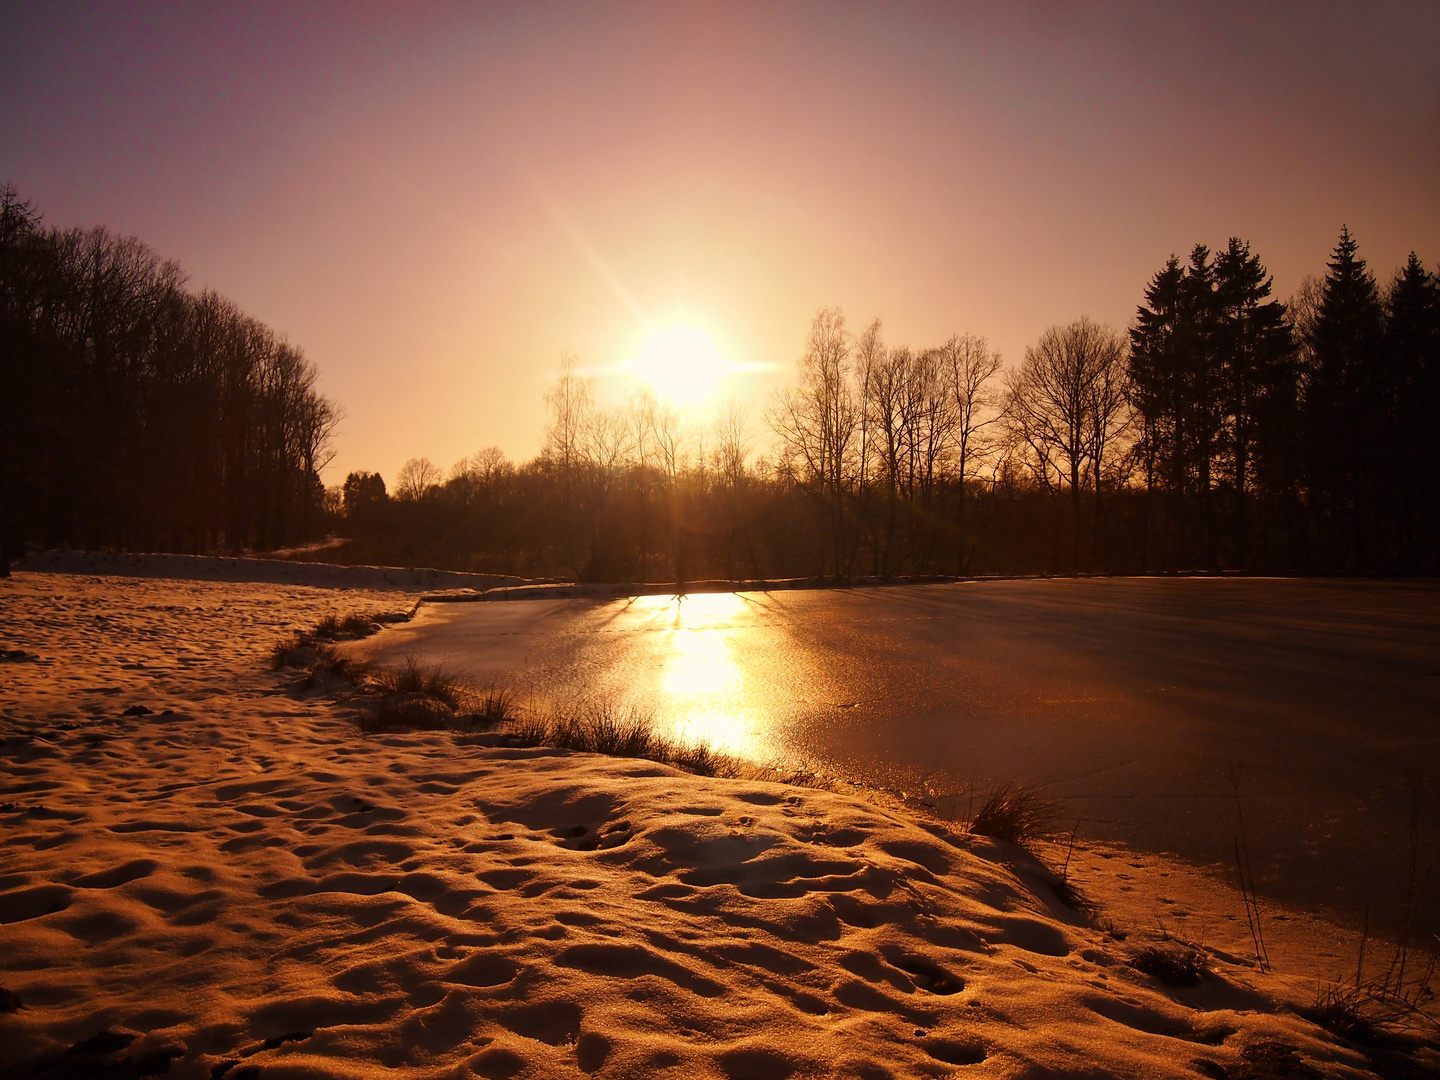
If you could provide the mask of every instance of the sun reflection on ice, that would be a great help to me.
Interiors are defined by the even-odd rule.
[[[731,592],[680,596],[641,596],[630,602],[629,612],[650,625],[658,634],[653,646],[657,669],[655,690],[657,711],[683,739],[706,742],[717,749],[747,757],[763,756],[757,738],[757,718],[746,700],[744,672],[736,658],[737,646],[746,629],[736,623],[747,607],[743,598]]]

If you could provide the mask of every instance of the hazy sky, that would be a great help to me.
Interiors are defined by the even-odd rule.
[[[5,0],[0,48],[0,170],[57,225],[100,224],[141,239],[303,347],[346,412],[328,482],[361,467],[392,477],[404,458],[424,454],[443,466],[490,443],[526,459],[538,450],[545,390],[563,350],[600,370],[635,355],[654,328],[680,319],[708,331],[730,359],[786,369],[730,376],[723,391],[762,406],[799,352],[815,309],[840,304],[856,329],[879,315],[890,343],[926,346],[960,330],[983,334],[1013,363],[1046,326],[1085,315],[1123,327],[1166,256],[1242,236],[1271,269],[1282,297],[1323,265],[1344,222],[1382,280],[1414,249],[1432,269],[1440,258],[1440,3],[1338,5],[820,4],[24,4]],[[623,379],[601,377],[601,397],[623,394]]]

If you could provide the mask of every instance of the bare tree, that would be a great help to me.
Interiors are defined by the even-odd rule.
[[[1095,503],[1092,548],[1108,570],[1106,534],[1105,491],[1125,485],[1131,472],[1131,459],[1125,444],[1133,441],[1130,436],[1133,414],[1130,406],[1129,377],[1123,338],[1116,334],[1113,349],[1104,342],[1096,358],[1096,373],[1090,388],[1088,412],[1088,449]]]
[[[1119,432],[1109,417],[1096,417],[1101,395],[1097,389],[1119,365],[1124,354],[1123,341],[1117,332],[1083,317],[1069,325],[1047,329],[1036,344],[1027,348],[1023,364],[1007,379],[1006,413],[1013,437],[1023,449],[1028,464],[1044,488],[1068,492],[1072,510],[1071,573],[1078,571],[1080,559],[1080,513],[1082,493],[1092,474],[1091,465],[1102,463]]]
[[[686,581],[689,567],[689,555],[687,530],[681,486],[683,475],[690,462],[690,449],[687,434],[673,406],[668,403],[657,404],[654,414],[653,441],[655,460],[662,477],[671,520],[672,554],[676,582],[681,585]]]
[[[439,467],[427,458],[419,457],[407,460],[398,473],[395,487],[396,497],[402,500],[411,502],[419,500],[442,482],[443,475]]]
[[[904,508],[910,558],[919,566],[929,561],[933,546],[939,483],[953,433],[955,410],[945,384],[941,350],[928,350],[918,353],[905,346],[890,349],[869,364],[866,394],[867,424],[873,431],[878,478],[885,489],[887,505],[884,546],[880,561],[886,573],[894,569],[896,538],[900,531],[899,508]]]
[[[1324,281],[1312,275],[1305,275],[1295,292],[1285,304],[1287,317],[1297,350],[1301,371],[1307,373],[1314,369],[1314,347],[1315,333],[1324,293]]]
[[[629,462],[634,449],[634,439],[629,419],[622,409],[614,408],[599,409],[591,407],[581,430],[581,451],[585,463],[597,476],[597,481],[605,490]]]
[[[592,383],[576,374],[576,357],[566,352],[562,356],[556,381],[544,397],[549,415],[545,432],[542,456],[559,474],[562,488],[562,545],[567,560],[578,573],[575,533],[574,489],[577,472],[583,461],[583,446],[584,434],[594,407]]]
[[[881,320],[877,317],[856,340],[854,347],[855,382],[859,420],[858,445],[855,456],[855,483],[861,529],[869,538],[873,573],[880,573],[881,546],[876,542],[875,507],[876,481],[882,477],[874,413],[870,399],[873,375],[883,363],[887,354],[881,335]]]
[[[957,573],[967,572],[971,552],[966,543],[966,485],[976,470],[976,466],[989,455],[994,442],[986,431],[999,421],[1001,400],[992,383],[1001,366],[1000,353],[990,350],[985,338],[969,334],[951,337],[939,350],[943,379],[950,398],[952,410],[952,460],[957,489],[956,530]]]
[[[639,581],[645,581],[648,551],[649,495],[651,475],[657,455],[656,430],[659,402],[652,391],[643,389],[633,394],[628,401],[626,411],[630,440],[634,455],[636,484],[639,504],[638,521],[639,561]]]
[[[941,517],[938,506],[941,471],[952,440],[955,414],[952,399],[943,381],[940,350],[928,349],[914,355],[907,381],[908,410],[910,420],[907,442],[909,450],[910,500],[915,511],[912,515],[912,557],[920,567],[928,568],[932,562],[936,523]]]
[[[904,392],[905,372],[909,359],[909,349],[880,349],[865,365],[866,385],[864,398],[869,440],[874,443],[875,473],[884,490],[886,507],[883,544],[879,558],[879,569],[886,574],[892,571],[899,504],[902,488],[905,416]]]
[[[501,476],[514,471],[514,467],[503,450],[496,446],[490,446],[479,451],[468,461],[468,473],[482,485],[491,486]]]
[[[822,309],[813,319],[805,351],[799,362],[800,384],[778,392],[766,418],[781,441],[781,452],[797,480],[819,499],[827,514],[836,576],[847,573],[847,554],[844,501],[852,478],[851,448],[859,425],[859,411],[851,382],[852,348],[842,312],[838,308]]]
[[[556,381],[544,396],[549,416],[544,436],[543,456],[553,463],[566,476],[572,475],[582,459],[585,430],[594,407],[592,382],[576,374],[576,356],[566,352],[561,359]]]
[[[728,528],[725,558],[726,578],[734,579],[735,546],[740,528],[740,509],[747,477],[746,462],[753,445],[753,438],[749,426],[749,406],[732,399],[723,407],[713,426],[716,443],[714,458],[724,499]],[[754,576],[759,576],[752,543],[750,543],[747,529],[747,540]]]

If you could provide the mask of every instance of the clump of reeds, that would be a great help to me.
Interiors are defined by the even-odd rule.
[[[534,714],[518,721],[510,728],[509,741],[516,746],[554,747],[610,756],[640,758],[676,767],[703,776],[734,777],[740,774],[740,765],[733,757],[714,750],[705,743],[688,743],[662,735],[657,731],[653,715],[640,710],[622,708],[606,703],[557,714]]]
[[[335,676],[351,684],[357,684],[374,671],[374,666],[367,660],[345,656],[329,644],[322,644],[316,648],[317,658],[312,668],[312,681],[315,674],[326,674]]]
[[[270,665],[273,670],[294,668],[312,671],[319,667],[353,681],[368,672],[355,661],[337,662],[338,655],[330,647],[333,643],[362,639],[381,630],[383,621],[393,621],[400,616],[373,616],[357,613],[345,615],[331,614],[320,620],[312,630],[294,632],[276,643],[271,650]]]
[[[398,670],[378,670],[371,675],[369,688],[371,692],[383,695],[397,695],[422,698],[443,704],[453,711],[460,711],[467,706],[471,693],[464,683],[440,666],[424,667],[410,655]]]
[[[519,715],[519,708],[514,693],[504,688],[492,685],[482,690],[473,692],[470,701],[471,714],[479,725],[494,727],[514,721]]]
[[[305,635],[297,634],[277,642],[271,652],[270,667],[277,671],[287,668],[302,670],[308,673],[307,686],[316,684],[315,675],[334,676],[346,682],[357,683],[374,669],[367,661],[342,655],[330,642],[310,638]]]
[[[971,833],[1020,845],[1039,839],[1049,832],[1055,816],[1054,805],[1028,786],[1013,783],[1005,783],[992,788],[968,827]]]
[[[1433,1015],[1434,987],[1440,956],[1433,948],[1417,958],[1409,943],[1409,911],[1407,923],[1385,971],[1368,976],[1364,972],[1364,959],[1368,933],[1368,921],[1359,946],[1356,972],[1353,979],[1319,986],[1314,1006],[1306,1014],[1313,1022],[1331,1033],[1363,1046],[1380,1047],[1420,1035],[1430,1044],[1440,1039],[1440,1024]]]
[[[371,699],[362,712],[362,726],[372,730],[399,727],[433,730],[442,728],[466,730],[489,729],[518,722],[521,714],[512,691],[493,685],[482,690],[474,689],[440,666],[423,667],[412,657],[407,657],[401,669],[371,671],[359,687]]]
[[[351,613],[342,617],[335,614],[330,615],[321,620],[310,634],[313,638],[333,641],[361,639],[372,635],[381,629],[380,623],[372,617],[356,613]]]

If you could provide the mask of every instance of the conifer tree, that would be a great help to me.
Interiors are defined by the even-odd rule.
[[[1269,300],[1273,281],[1247,243],[1232,237],[1226,250],[1215,261],[1215,296],[1218,318],[1216,333],[1221,384],[1217,396],[1223,415],[1224,459],[1233,498],[1234,559],[1242,568],[1249,564],[1249,498],[1261,462],[1270,478],[1283,480],[1287,471],[1286,434],[1297,387],[1293,347],[1282,304]]]
[[[1338,549],[1327,540],[1321,559],[1332,569],[1355,570],[1367,565],[1369,537],[1367,481],[1374,475],[1376,434],[1383,415],[1378,381],[1383,328],[1383,312],[1378,289],[1347,227],[1343,227],[1323,285],[1310,344],[1312,364],[1306,379],[1304,415],[1308,495],[1320,526],[1317,535],[1339,540]]]
[[[1440,524],[1440,486],[1433,463],[1433,428],[1440,413],[1440,284],[1412,252],[1406,265],[1392,282],[1385,304],[1386,321],[1383,402],[1390,424],[1387,435],[1393,451],[1390,466],[1394,486],[1399,569],[1408,573],[1434,573],[1437,569],[1434,535]]]

